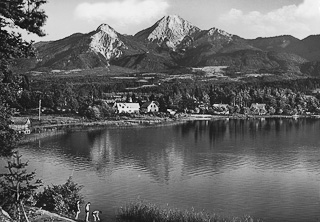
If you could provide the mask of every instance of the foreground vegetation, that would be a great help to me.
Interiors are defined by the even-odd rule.
[[[191,210],[185,210],[183,211],[178,209],[162,208],[156,205],[148,203],[141,201],[129,203],[125,206],[120,208],[118,212],[117,219],[119,221],[154,222],[215,222],[246,222],[261,221],[259,220],[255,220],[249,216],[237,217],[227,218],[229,217],[222,217],[218,215],[214,214],[207,213],[203,211],[198,212],[193,209]]]
[[[65,216],[73,218],[77,209],[77,201],[83,202],[83,197],[80,192],[83,187],[73,182],[70,177],[64,184],[58,185],[53,185],[45,187],[43,191],[39,191],[39,189],[42,185],[42,181],[36,178],[35,172],[28,172],[26,169],[28,163],[23,161],[20,155],[16,151],[12,156],[11,160],[8,160],[7,173],[0,174],[0,205],[2,209],[9,213],[10,217],[17,221],[27,221],[32,218],[35,218],[34,212],[33,208],[39,208]]]

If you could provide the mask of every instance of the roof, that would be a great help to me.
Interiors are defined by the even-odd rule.
[[[149,101],[145,103],[140,107],[142,108],[146,108],[153,103],[158,106],[159,106],[159,103],[154,101]]]
[[[23,125],[30,124],[30,122],[29,118],[19,118],[12,120],[14,126],[15,125]]]
[[[124,105],[122,106],[126,106],[126,108],[133,109],[140,109],[140,107],[139,103],[116,103],[117,106]]]

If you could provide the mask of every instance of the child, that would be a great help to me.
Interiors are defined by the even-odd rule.
[[[86,222],[89,222],[89,219],[90,205],[92,203],[88,202],[85,206],[86,220]]]
[[[96,220],[100,221],[99,214],[102,214],[102,211],[96,210],[92,212],[93,218],[94,216],[94,221],[98,221]]]

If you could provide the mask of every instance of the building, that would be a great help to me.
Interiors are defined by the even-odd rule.
[[[251,110],[253,114],[258,115],[263,115],[267,114],[266,105],[267,104],[252,103],[250,109]]]
[[[140,107],[139,103],[115,103],[113,106],[113,108],[115,108],[117,113],[139,113],[140,109]]]
[[[172,109],[167,109],[167,113],[169,113],[170,115],[174,115],[178,112],[176,110]]]
[[[320,88],[316,88],[318,89],[311,90],[311,94],[314,95],[320,94]]]
[[[14,130],[20,132],[18,133],[30,134],[31,132],[30,128],[31,126],[31,122],[29,118],[24,118],[22,119],[17,119],[13,120],[13,124],[10,125],[10,128]]]
[[[146,113],[160,112],[159,111],[159,103],[155,101],[149,101],[145,103],[141,106],[141,112]]]
[[[221,115],[229,115],[229,111],[228,104],[213,104],[212,106],[214,114]]]

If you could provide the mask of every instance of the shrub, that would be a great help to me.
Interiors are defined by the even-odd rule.
[[[77,210],[76,205],[77,207],[77,201],[83,202],[83,197],[80,192],[83,186],[79,186],[77,183],[73,182],[71,176],[65,184],[59,185],[54,185],[45,187],[43,192],[38,193],[36,196],[36,206],[52,212],[55,212],[67,216],[74,214]]]

